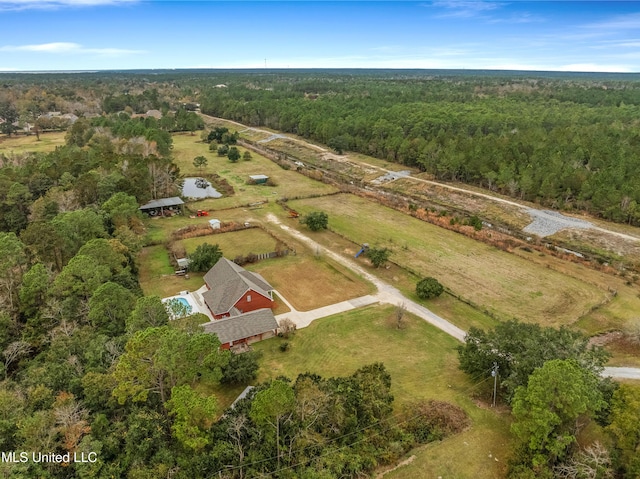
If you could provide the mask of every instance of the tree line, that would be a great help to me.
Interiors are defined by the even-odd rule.
[[[329,75],[315,79],[283,75],[279,77],[239,78],[230,87],[205,89],[201,95],[202,112],[256,126],[263,126],[292,133],[329,145],[337,151],[350,150],[421,169],[439,180],[465,182],[552,207],[584,210],[618,222],[640,224],[640,186],[637,175],[640,142],[634,126],[640,107],[640,84],[636,81],[605,81],[590,79],[503,78],[468,76],[451,78]]]

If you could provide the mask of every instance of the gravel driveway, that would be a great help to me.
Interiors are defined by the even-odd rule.
[[[594,227],[593,223],[564,215],[556,211],[546,210],[539,210],[527,207],[526,212],[532,217],[533,221],[523,229],[524,232],[537,235],[541,237],[549,236],[554,234],[561,230],[569,228],[574,229],[589,229]]]

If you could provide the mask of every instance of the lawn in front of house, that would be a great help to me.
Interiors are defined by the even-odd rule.
[[[395,322],[393,306],[371,306],[314,321],[308,328],[297,331],[291,339],[274,338],[252,345],[255,350],[263,351],[259,381],[270,379],[283,375],[293,379],[303,372],[317,373],[324,377],[347,376],[366,364],[382,362],[392,376],[392,392],[396,398],[394,405],[397,412],[406,403],[419,399],[436,399],[455,403],[464,409],[474,422],[469,430],[438,443],[434,443],[411,452],[417,456],[412,466],[399,469],[386,478],[451,477],[486,479],[504,477],[505,462],[510,453],[509,412],[488,408],[487,385],[474,383],[458,369],[456,348],[459,343],[445,333],[409,314],[405,314],[404,329],[398,329]],[[280,351],[280,344],[287,340],[291,346],[287,352]]]
[[[316,258],[311,255],[302,254],[260,261],[254,264],[245,265],[246,269],[259,273],[299,311],[307,311],[369,294],[374,292],[375,287],[348,269],[325,258]]]

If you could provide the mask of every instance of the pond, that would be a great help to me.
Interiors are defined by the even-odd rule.
[[[182,197],[193,198],[219,198],[223,195],[217,191],[206,179],[192,177],[194,178],[185,178],[182,193]]]

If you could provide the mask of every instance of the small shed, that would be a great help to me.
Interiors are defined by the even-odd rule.
[[[187,270],[189,265],[191,261],[189,258],[177,258],[176,261],[179,269],[182,270]]]
[[[215,230],[221,228],[221,221],[218,219],[210,219],[209,222],[210,227]]]
[[[265,184],[269,178],[267,175],[250,175],[249,177],[252,183],[257,184]]]
[[[139,210],[151,216],[160,216],[176,214],[182,214],[184,202],[178,197],[171,197],[169,198],[165,198],[154,200],[152,200],[146,204],[139,207]]]

